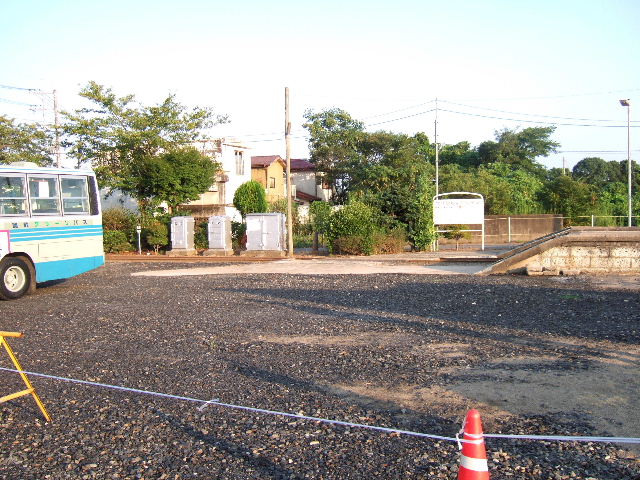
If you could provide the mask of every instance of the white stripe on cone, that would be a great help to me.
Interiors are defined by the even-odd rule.
[[[464,455],[460,455],[460,466],[466,468],[470,470],[483,472],[488,470],[488,466],[487,459],[479,459],[468,457]]]

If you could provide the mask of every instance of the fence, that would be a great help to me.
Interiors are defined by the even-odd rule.
[[[529,241],[555,232],[569,226],[605,226],[618,227],[627,226],[628,216],[610,216],[588,215],[566,217],[561,215],[549,214],[539,215],[521,215],[513,216],[485,215],[485,244],[518,243]],[[473,233],[470,237],[460,243],[480,244],[482,236],[478,233]],[[455,241],[439,237],[439,244],[455,243]],[[640,217],[636,216],[634,222],[635,226]]]

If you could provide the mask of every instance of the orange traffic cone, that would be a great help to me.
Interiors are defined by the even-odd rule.
[[[488,466],[484,440],[480,415],[477,410],[473,409],[468,412],[463,428],[464,433],[460,461],[460,466],[458,476],[458,480],[489,480]]]

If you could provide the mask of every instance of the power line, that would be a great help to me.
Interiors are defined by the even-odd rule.
[[[587,93],[567,94],[559,95],[541,96],[519,97],[486,98],[464,99],[460,99],[463,101],[495,101],[528,100],[560,99],[565,98],[583,97],[588,96],[608,95],[616,93],[633,92],[640,91],[639,87],[632,89],[624,89],[596,92]]]
[[[435,109],[431,109],[426,111],[393,119],[374,123],[368,124],[368,126],[372,126],[389,123],[406,119],[426,114],[435,111]]]
[[[38,92],[42,92],[38,89],[31,88],[19,87],[5,85],[0,85],[0,88],[15,90],[25,91]]]
[[[5,103],[21,106],[26,106],[32,108],[37,108],[38,106],[36,105],[7,99],[3,98],[0,98],[0,102]]]
[[[442,102],[447,103],[453,105],[476,109],[502,113],[535,117],[544,118],[551,118],[567,120],[585,121],[596,122],[616,122],[620,120],[606,120],[600,119],[580,118],[570,117],[554,116],[538,114],[534,114],[501,110],[484,107],[479,107],[468,105],[442,100]]]
[[[532,123],[550,125],[568,126],[585,127],[615,128],[627,128],[627,125],[607,125],[585,124],[566,123],[554,122],[550,122],[512,118],[508,118],[495,116],[476,114],[466,112],[462,112],[444,109],[438,109],[441,111],[460,115],[477,117],[484,118],[501,120],[517,122]],[[632,128],[638,128],[640,125],[632,126]]]

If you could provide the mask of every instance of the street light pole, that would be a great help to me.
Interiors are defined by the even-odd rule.
[[[632,166],[630,154],[630,99],[621,99],[620,102],[621,105],[627,108],[627,115],[628,119],[627,124],[627,156],[628,178],[628,226],[631,227],[632,225]]]

